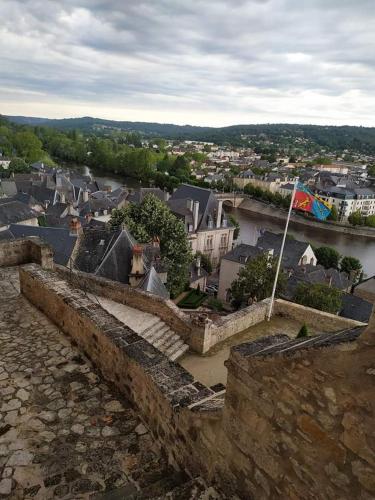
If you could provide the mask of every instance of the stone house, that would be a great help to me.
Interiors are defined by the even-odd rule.
[[[200,252],[209,257],[214,267],[218,265],[222,257],[232,248],[233,242],[233,235],[235,229],[229,221],[223,207],[223,202],[217,200],[211,190],[186,184],[182,184],[172,195],[167,203],[172,212],[184,222],[191,250],[193,254]]]

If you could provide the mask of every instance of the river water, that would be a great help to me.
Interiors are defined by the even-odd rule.
[[[363,266],[364,272],[367,276],[375,275],[375,239],[359,237],[332,232],[311,227],[295,225],[291,221],[288,233],[292,235],[297,239],[304,241],[308,241],[315,246],[320,246],[327,245],[335,248],[343,255],[356,257],[360,260]],[[231,211],[240,224],[241,227],[239,241],[253,245],[255,245],[261,230],[266,229],[276,232],[282,232],[285,226],[284,222],[269,218],[260,214],[253,214],[245,210],[237,209],[231,209]],[[104,181],[114,189],[125,185],[130,188],[138,188],[142,186],[135,178],[128,178],[111,174],[104,176],[95,171],[89,170],[86,166],[84,173],[89,173],[97,179]]]
[[[375,275],[375,239],[366,238],[326,231],[308,226],[304,226],[296,225],[291,222],[287,233],[293,235],[297,240],[307,241],[316,246],[329,246],[333,247],[343,255],[356,257],[361,261],[364,271],[367,276]],[[231,209],[231,212],[238,221],[241,227],[239,241],[254,245],[262,229],[267,229],[276,232],[282,232],[285,226],[285,222],[269,218],[260,214],[254,214],[245,210],[237,209]]]

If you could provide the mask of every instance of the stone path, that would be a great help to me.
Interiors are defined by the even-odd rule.
[[[129,402],[102,380],[89,361],[83,357],[64,334],[18,292],[18,269],[0,267],[0,498],[25,499],[94,499],[98,500],[152,498],[219,498],[216,494],[205,488],[201,480],[187,481],[184,476],[171,470],[155,447],[152,437]]]

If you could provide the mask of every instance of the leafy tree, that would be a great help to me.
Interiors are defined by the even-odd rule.
[[[351,213],[348,218],[349,223],[355,226],[356,225],[363,225],[365,221],[363,216],[362,218],[362,216],[360,211],[356,211],[356,212]]]
[[[276,272],[277,262],[277,258],[269,258],[267,254],[262,254],[249,260],[244,268],[239,270],[238,277],[232,284],[230,290],[232,298],[232,304],[236,307],[240,307],[242,303],[247,303],[250,299],[259,301],[271,296],[274,281]],[[280,272],[276,291],[278,295],[284,289],[286,280],[285,275]]]
[[[42,150],[42,142],[38,138],[33,132],[29,130],[24,130],[26,131],[21,131],[15,134],[13,142],[19,156],[23,158],[28,162],[34,162],[39,160],[43,153]]]
[[[375,215],[370,215],[372,216],[367,216],[365,222],[366,225],[370,227],[375,227]]]
[[[310,307],[333,314],[337,314],[341,308],[342,302],[342,295],[341,291],[335,288],[332,288],[325,284],[318,283],[314,284],[300,283],[296,290],[294,298],[295,302],[305,306]]]
[[[317,263],[323,265],[326,269],[333,268],[337,269],[339,264],[340,259],[340,255],[338,251],[333,248],[324,246],[316,249],[314,252],[317,259]]]
[[[172,295],[176,296],[179,292],[183,290],[185,284],[188,279],[188,270],[191,260],[191,255],[185,230],[184,225],[180,220],[175,217],[169,209],[163,202],[153,195],[149,193],[139,205],[133,204],[121,209],[115,210],[111,217],[110,223],[112,227],[117,227],[124,222],[134,237],[141,243],[148,243],[153,241],[157,236],[160,240],[161,255],[167,264],[168,270],[168,277],[167,286]]]
[[[9,170],[10,172],[19,173],[23,173],[30,172],[31,169],[29,165],[21,158],[15,158],[13,159],[12,159],[9,165]]]
[[[337,209],[335,205],[332,205],[330,214],[329,215],[327,219],[329,220],[336,221],[338,220],[338,214]]]
[[[234,227],[235,228],[233,238],[235,240],[237,240],[239,236],[240,232],[240,224],[232,214],[229,214],[228,218],[230,222]]]
[[[308,337],[308,329],[305,323],[304,323],[302,327],[300,329],[296,337],[297,338],[303,338]]]
[[[353,276],[355,280],[359,280],[358,279],[362,271],[362,265],[359,259],[350,256],[346,256],[341,260],[340,267],[341,271],[342,271],[348,274],[348,276]]]
[[[204,270],[208,273],[211,274],[213,269],[211,261],[208,255],[204,254],[200,252],[197,252],[195,257],[200,256],[201,258],[201,265]]]

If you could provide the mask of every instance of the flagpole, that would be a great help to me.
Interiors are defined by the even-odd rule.
[[[297,177],[295,181],[290,204],[284,232],[283,237],[282,243],[278,260],[275,278],[272,292],[270,305],[267,316],[267,321],[271,321],[270,320],[272,314],[275,296],[277,285],[278,278],[281,265],[286,238],[288,227],[293,206],[293,204],[299,178]]]

